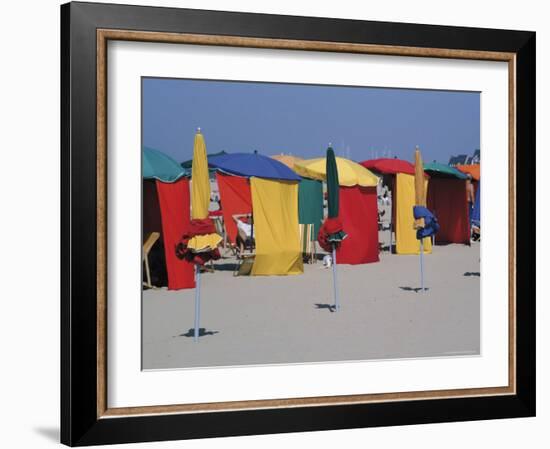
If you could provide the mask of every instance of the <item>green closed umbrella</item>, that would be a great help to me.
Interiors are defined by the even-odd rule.
[[[333,149],[329,147],[326,154],[326,176],[327,188],[328,210],[328,218],[334,218],[338,217],[339,209],[339,183],[338,172],[335,155]]]
[[[328,211],[328,218],[338,218],[339,212],[339,182],[337,165],[335,155],[333,149],[329,146],[326,155],[326,175],[327,189]],[[338,232],[330,235],[328,239],[332,244],[332,262],[333,278],[334,300],[334,307],[336,312],[338,312],[340,308],[340,303],[338,293],[338,288],[336,262],[336,245],[344,239],[346,235],[342,230]]]
[[[328,211],[328,218],[338,218],[339,214],[339,181],[338,170],[335,155],[333,149],[329,146],[326,156],[326,175],[327,189]],[[341,242],[346,236],[345,231],[339,231],[329,236],[328,240],[333,243],[333,249],[335,244]],[[335,254],[333,250],[333,260],[335,260]]]

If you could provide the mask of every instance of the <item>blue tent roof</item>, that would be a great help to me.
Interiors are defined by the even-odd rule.
[[[143,179],[157,179],[163,182],[173,182],[188,174],[186,170],[181,167],[177,162],[165,154],[157,150],[144,146],[142,150],[142,173]]]
[[[298,181],[301,179],[297,174],[284,164],[274,159],[255,153],[233,153],[222,155],[209,157],[209,166],[227,173],[239,176],[248,177],[254,176],[261,178]]]

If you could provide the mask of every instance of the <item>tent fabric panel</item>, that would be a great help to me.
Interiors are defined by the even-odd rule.
[[[253,275],[286,275],[303,273],[303,262],[300,244],[298,216],[298,182],[271,180],[251,177],[251,185],[256,253],[251,273]]]
[[[299,184],[298,189],[298,201],[299,223],[302,224],[314,224],[314,235],[317,236],[320,227],[323,220],[323,215],[324,211],[323,206],[323,189],[322,182],[316,180],[306,179],[302,179]]]
[[[142,183],[142,200],[143,204],[142,211],[142,239],[144,243],[149,234],[153,232],[157,232],[161,233],[161,239],[162,237],[162,228],[160,207],[156,184],[156,180],[146,180],[144,179]]]
[[[467,199],[466,180],[447,178],[431,178],[428,190],[428,209],[434,213],[440,225],[440,228],[435,237],[436,242],[445,243],[459,243],[470,244],[469,215]]]
[[[142,245],[152,232],[158,232],[161,236],[149,251],[148,260],[152,284],[156,286],[167,286],[167,277],[165,255],[162,234],[162,227],[160,207],[155,180],[148,179],[144,179],[142,185]],[[145,277],[145,269],[143,274]]]
[[[413,209],[415,201],[415,179],[413,175],[398,173],[396,176],[395,202],[396,202],[396,221],[395,225],[396,235],[396,252],[399,254],[420,254],[420,241],[416,239],[416,231],[414,228],[414,222]],[[424,238],[424,253],[431,253],[432,247],[430,238]],[[429,186],[427,179],[425,192]]]
[[[470,220],[474,222],[477,222],[477,224],[480,224],[480,186],[478,185],[475,191],[475,202],[474,206]]]
[[[359,264],[370,263],[379,261],[379,247],[377,213],[377,195],[375,187],[367,187],[356,186],[352,187],[340,187],[340,207],[339,216],[342,221],[344,231],[348,234],[347,238],[343,240],[337,251],[336,258],[338,264]]]
[[[247,178],[229,175],[217,172],[216,176],[222,208],[222,214],[228,238],[231,243],[235,243],[238,231],[233,218],[234,214],[252,214],[252,201],[251,196],[250,183]]]
[[[157,180],[156,182],[162,222],[162,232],[164,244],[166,265],[168,277],[168,289],[173,290],[195,288],[194,271],[193,264],[176,257],[175,247],[190,224],[190,202],[189,183],[188,179],[182,179],[173,183],[164,183]]]

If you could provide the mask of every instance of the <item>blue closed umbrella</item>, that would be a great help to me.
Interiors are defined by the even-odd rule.
[[[220,170],[229,174],[246,177],[251,177],[251,176],[268,179],[272,179],[298,181],[301,179],[297,174],[284,164],[272,158],[255,153],[232,153],[218,156],[211,156],[208,161],[210,167]]]

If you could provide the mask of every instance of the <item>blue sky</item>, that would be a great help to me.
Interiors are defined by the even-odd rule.
[[[360,161],[376,157],[397,157],[412,161],[415,144],[419,146],[425,161],[436,161],[446,163],[451,155],[470,154],[480,146],[480,93],[466,92],[352,87],[174,79],[143,78],[142,119],[143,144],[164,152],[180,162],[191,158],[195,131],[200,126],[205,137],[208,152],[251,152],[255,150],[266,155],[289,153],[305,158],[321,157],[330,142],[338,155]]]

